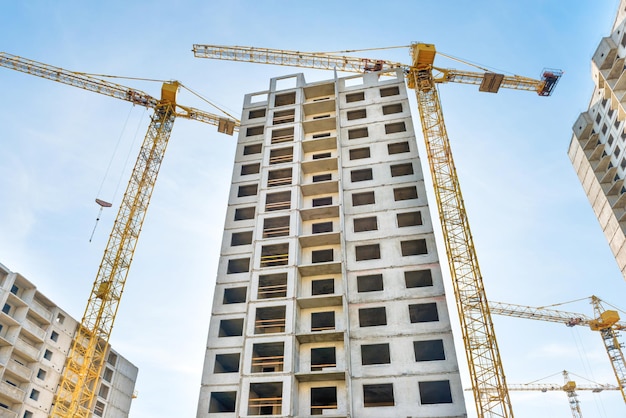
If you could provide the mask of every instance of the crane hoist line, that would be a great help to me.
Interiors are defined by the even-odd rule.
[[[409,46],[412,59],[411,65],[379,59],[360,58],[334,53],[313,53],[253,47],[194,44],[193,49],[194,57],[361,73],[374,72],[381,74],[395,73],[399,68],[404,73],[408,87],[416,91],[419,112],[443,233],[461,327],[476,408],[479,418],[494,417],[511,418],[513,414],[493,325],[458,179],[441,108],[437,85],[451,82],[478,85],[480,91],[495,93],[501,88],[531,91],[541,96],[550,96],[563,72],[559,70],[543,70],[540,79],[491,73],[481,68],[480,72],[462,71],[435,67],[434,61],[437,54],[434,44],[414,43]]]
[[[175,99],[180,85],[178,81],[165,82],[162,86],[160,100],[144,92],[82,73],[73,72],[57,67],[5,53],[0,53],[0,66],[109,96],[149,108],[154,111],[117,215],[80,324],[77,329],[50,415],[54,418],[87,418],[92,416],[97,386],[109,345],[109,340],[133,257],[160,167],[164,157],[174,122],[179,117],[194,120],[217,126],[219,132],[232,135],[239,125],[239,121],[219,116],[197,109],[180,105]]]

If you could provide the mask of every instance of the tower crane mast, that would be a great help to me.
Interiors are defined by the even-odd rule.
[[[587,326],[594,331],[599,331],[617,381],[619,389],[626,403],[626,361],[622,349],[622,345],[618,339],[618,331],[626,329],[626,323],[619,321],[620,317],[616,310],[605,310],[601,299],[596,296],[591,296],[590,300],[596,317],[592,318],[582,314],[540,307],[533,307],[508,303],[496,302],[492,301],[489,303],[492,313],[499,315],[552,322],[562,323],[570,327],[577,326]]]
[[[494,417],[511,418],[513,414],[492,321],[456,170],[445,125],[436,84],[451,82],[479,85],[481,91],[496,92],[502,87],[535,92],[541,96],[549,96],[563,72],[556,70],[544,71],[541,80],[517,76],[508,76],[486,72],[472,72],[438,68],[433,65],[436,54],[435,45],[420,43],[410,44],[412,63],[408,65],[379,59],[360,58],[328,53],[312,53],[240,46],[193,45],[195,57],[363,73],[368,72],[390,73],[402,69],[409,87],[416,91],[418,106],[439,213],[461,326],[476,408],[479,417]]]
[[[54,418],[90,418],[100,375],[108,348],[108,344],[134,253],[175,119],[181,117],[218,126],[218,131],[230,134],[237,128],[238,122],[189,107],[177,105],[176,96],[180,84],[176,81],[163,83],[160,100],[146,93],[88,75],[70,71],[5,53],[0,53],[0,66],[131,102],[155,110],[151,120],[119,209],[80,324],[77,329],[50,416]]]

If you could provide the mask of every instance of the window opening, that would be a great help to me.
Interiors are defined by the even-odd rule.
[[[282,216],[284,217],[265,218],[263,225],[263,238],[273,238],[277,237],[288,236],[290,232],[290,216]]]
[[[286,142],[290,142],[294,140],[294,127],[282,129],[277,129],[272,131],[271,139],[271,143],[274,144],[282,143]]]
[[[238,190],[238,194],[237,197],[244,197],[253,196],[257,194],[258,186],[257,184],[249,184],[251,185],[247,185],[239,186]]]
[[[253,219],[255,214],[255,208],[253,207],[249,207],[245,208],[240,208],[235,210],[234,219],[236,221],[244,220]]]
[[[377,344],[361,345],[361,361],[362,365],[390,364],[390,351],[388,343],[383,343],[381,344]]]
[[[332,173],[324,173],[326,174],[314,175],[312,178],[313,183],[319,182],[330,181],[332,180]]]
[[[357,276],[357,291],[361,293],[362,292],[383,291],[383,278],[382,274],[373,274],[367,275]]]
[[[404,164],[391,165],[390,170],[391,168],[391,176],[393,177],[397,177],[406,175],[410,175],[414,174],[413,165],[410,163],[402,163]]]
[[[357,110],[348,111],[347,114],[347,119],[350,120],[354,120],[359,119],[366,118],[366,109],[359,109]]]
[[[234,373],[239,372],[240,353],[228,353],[224,354],[217,354],[215,358],[214,371],[212,372],[216,374],[225,373]]]
[[[231,236],[231,246],[238,246],[251,244],[252,240],[252,236],[253,232],[251,231],[247,231],[243,232],[233,233]]]
[[[270,165],[291,162],[293,161],[293,147],[285,147],[287,148],[282,148],[271,150],[269,160]]]
[[[284,191],[286,192],[270,193],[266,194],[266,201],[265,210],[270,211],[283,210],[290,209],[291,199],[291,191]]]
[[[283,371],[284,361],[284,342],[274,342],[272,343],[261,343],[253,345],[251,369],[251,373],[271,373]]]
[[[312,251],[312,263],[332,262],[334,259],[333,249],[331,248],[332,249],[328,249]]]
[[[335,347],[326,347],[322,348],[311,348],[311,371],[321,371],[325,368],[332,368],[336,367],[336,352]]]
[[[380,91],[380,96],[382,97],[386,97],[400,94],[398,86],[392,86],[394,87],[381,88]]]
[[[353,206],[358,206],[370,204],[374,204],[375,202],[375,196],[373,191],[368,191],[370,192],[354,193],[352,195],[352,202]]]
[[[227,392],[211,392],[210,400],[209,405],[209,413],[216,413],[225,412],[223,413],[235,412],[236,401],[237,391],[229,391]]]
[[[327,206],[332,205],[332,197],[324,197],[320,198],[312,199],[312,206],[314,207]]]
[[[286,297],[287,291],[287,273],[276,273],[278,274],[263,275],[259,276],[258,299],[281,298]]]
[[[383,115],[402,113],[403,109],[402,105],[401,103],[398,103],[394,104],[386,105],[382,107]]]
[[[373,175],[371,167],[366,169],[351,170],[351,181],[353,182],[357,182],[371,180],[373,179]]]
[[[406,271],[404,274],[405,276],[405,283],[407,288],[425,287],[433,285],[432,275],[431,270],[428,269],[426,270]]]
[[[311,397],[311,415],[323,415],[327,413],[324,411],[337,409],[337,387],[312,387],[310,395]]]
[[[362,138],[367,137],[368,137],[368,130],[367,126],[362,128],[358,128],[349,130],[348,133],[348,138],[349,140]]]
[[[334,278],[328,279],[321,279],[312,281],[312,296],[320,295],[329,294],[334,294]]]
[[[236,318],[234,319],[225,319],[220,321],[220,325],[218,335],[218,337],[222,337],[243,336],[243,318]]]
[[[288,242],[283,244],[278,244],[272,245],[262,246],[261,255],[261,267],[268,267],[286,265],[288,264],[289,252],[289,246]]]
[[[420,255],[426,254],[428,253],[427,249],[426,240],[424,239],[417,239],[419,240],[401,241],[401,251],[403,256]]]
[[[257,334],[280,333],[285,332],[285,320],[286,310],[285,306],[271,306],[273,307],[256,308],[255,330],[254,333]]]
[[[248,410],[248,415],[282,415],[282,382],[265,382],[263,383],[250,383]]]
[[[371,244],[367,245],[357,246],[355,248],[356,257],[356,261],[359,261],[375,259],[380,259],[380,248],[379,244]]]
[[[418,197],[417,190],[415,186],[409,186],[411,187],[395,188],[393,189],[394,195],[394,200],[396,201],[400,201],[413,199],[417,199]]]
[[[250,258],[241,258],[239,259],[232,259],[228,261],[227,274],[233,274],[245,272],[249,272],[249,266]]]
[[[248,175],[255,174],[259,173],[260,169],[260,163],[256,163],[252,164],[242,165],[240,174],[243,176],[244,175]]]
[[[452,403],[452,397],[450,388],[450,384],[448,380],[442,380],[440,381],[418,382],[421,404],[424,405],[431,404]]]
[[[385,307],[378,307],[374,308],[365,308],[359,309],[359,326],[362,327],[383,326],[387,324]]]
[[[355,92],[357,93],[346,94],[346,102],[349,103],[361,101],[363,101],[365,98],[364,92]]]
[[[374,217],[358,218],[353,220],[354,228],[354,232],[360,232],[376,230],[378,229],[377,220],[377,216],[372,216]]]
[[[398,213],[397,216],[397,221],[398,227],[405,227],[422,225],[423,223],[421,213],[419,210],[414,212]]]
[[[349,152],[349,156],[350,160],[354,160],[368,158],[371,156],[370,153],[370,148],[368,147],[363,148],[350,149]]]
[[[264,108],[260,109],[250,110],[249,113],[248,117],[249,119],[253,119],[258,118],[265,117],[266,113],[266,109]]]
[[[312,233],[315,234],[332,232],[333,230],[333,222],[331,221],[329,222],[324,222],[312,224]]]
[[[264,126],[262,125],[258,126],[248,127],[246,130],[246,135],[247,137],[259,135],[263,134],[264,130]]]
[[[399,142],[397,143],[389,144],[387,145],[388,149],[388,154],[391,155],[402,153],[410,152],[409,142]]]
[[[221,302],[224,304],[246,303],[247,289],[246,287],[235,287],[233,288],[228,288],[224,289],[223,301]]]
[[[409,305],[409,311],[410,319],[411,323],[432,322],[436,322],[440,320],[439,319],[436,303],[424,303],[422,304],[413,304]]]
[[[387,384],[379,384],[363,385],[364,407],[376,407],[393,406],[394,404],[393,383]]]
[[[427,361],[445,360],[443,341],[439,339],[435,340],[415,341],[413,342],[415,358],[416,362]]]

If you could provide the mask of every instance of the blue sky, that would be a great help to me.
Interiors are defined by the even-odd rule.
[[[338,2],[236,1],[220,2],[178,1],[93,2],[33,0],[0,4],[0,37],[4,51],[75,71],[156,79],[176,79],[237,115],[245,93],[267,89],[269,77],[304,72],[308,82],[333,77],[321,71],[194,59],[191,44],[204,43],[321,51],[408,45],[416,41],[434,43],[439,51],[510,73],[536,77],[545,66],[566,71],[552,98],[541,98],[528,92],[502,91],[496,95],[478,93],[476,87],[452,84],[441,86],[441,99],[489,299],[538,306],[582,298],[594,294],[621,307],[626,287],[566,154],[574,121],[586,109],[593,89],[589,61],[601,37],[609,34],[619,2],[527,0],[523,2],[459,1],[442,3],[419,1],[390,5],[367,0]],[[147,112],[121,101],[5,69],[0,69],[0,262],[34,282],[40,290],[77,318],[81,317],[138,146],[148,125]],[[235,146],[234,138],[218,134],[213,126],[178,119],[149,209],[112,338],[112,345],[141,369],[131,418],[194,417]],[[599,336],[586,329],[571,329],[555,324],[494,317],[496,331],[508,382],[529,382],[565,369],[602,383],[615,382]],[[516,417],[570,417],[565,394],[524,392],[511,394]],[[596,395],[579,393],[585,418],[623,416],[625,407],[617,391]],[[410,62],[408,49],[365,52],[362,56]],[[92,242],[88,242],[97,214],[96,197],[113,202],[115,207],[104,212]],[[120,82],[159,97],[160,84],[126,80]],[[214,112],[210,106],[183,90],[178,102]],[[581,301],[561,308],[592,315],[591,305]],[[456,62],[438,58],[438,66],[460,68]],[[473,402],[467,395],[468,414],[475,417]]]

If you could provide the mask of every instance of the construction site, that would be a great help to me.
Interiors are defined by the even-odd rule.
[[[0,299],[0,418],[312,417],[393,417],[488,418],[537,417],[614,418],[626,412],[626,359],[624,355],[626,251],[626,81],[626,0],[568,8],[533,1],[495,11],[487,1],[443,11],[432,5],[386,9],[371,2],[336,5],[330,14],[308,4],[273,10],[245,1],[215,8],[190,0],[173,10],[155,5],[69,7],[0,6],[0,31],[8,41],[0,54],[0,83],[3,88],[0,182]],[[180,20],[149,40],[140,28]]]

